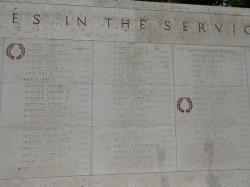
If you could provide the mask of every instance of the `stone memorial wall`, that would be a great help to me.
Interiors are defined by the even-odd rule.
[[[250,187],[250,10],[246,9],[152,3],[123,0],[17,0],[0,1],[0,187]]]

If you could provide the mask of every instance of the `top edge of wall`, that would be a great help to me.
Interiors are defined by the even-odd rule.
[[[248,8],[225,7],[219,6],[207,6],[201,5],[179,4],[170,3],[150,2],[141,1],[125,0],[71,0],[73,1],[65,0],[0,0],[0,2],[23,3],[41,4],[62,5],[83,6],[98,7],[121,8],[126,9],[149,10],[159,10],[163,11],[182,12],[189,12],[206,13],[217,14],[240,15],[244,15],[249,16],[250,14],[250,9]]]

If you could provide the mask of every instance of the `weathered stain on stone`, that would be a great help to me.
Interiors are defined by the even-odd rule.
[[[207,183],[208,187],[223,187],[221,183],[219,181],[219,177],[215,175],[211,172],[209,172],[207,176]]]
[[[215,155],[214,144],[211,138],[209,136],[206,140],[204,147],[204,151],[207,153],[208,159],[208,169],[209,171],[212,167],[213,162],[213,158]]]

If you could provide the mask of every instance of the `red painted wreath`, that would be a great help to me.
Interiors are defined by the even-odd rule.
[[[177,108],[179,112],[184,113],[190,113],[193,108],[193,104],[192,100],[188,97],[181,97],[177,102]],[[189,106],[187,109],[183,109],[181,106],[181,105],[184,100],[186,100],[188,102]]]
[[[25,46],[24,48],[23,44],[19,43],[10,43],[7,48],[6,51],[6,55],[10,58],[14,60],[16,58],[18,60],[22,58],[23,58],[23,57],[25,54]],[[14,47],[14,46],[18,46],[20,50],[20,54],[19,54],[16,56],[13,55],[12,52],[11,52]]]

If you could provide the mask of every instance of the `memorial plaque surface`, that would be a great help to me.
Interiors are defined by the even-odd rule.
[[[0,187],[161,187],[250,187],[250,31],[250,10],[246,9],[166,4],[118,0],[78,0],[74,1],[58,0],[9,0],[0,2],[0,172]]]

